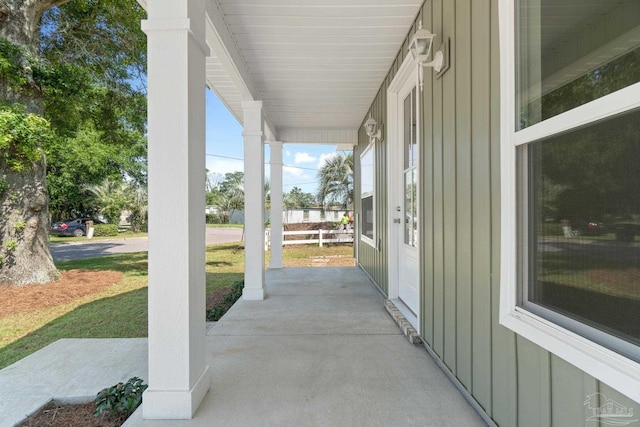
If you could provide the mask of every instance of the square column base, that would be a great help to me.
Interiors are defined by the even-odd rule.
[[[261,289],[244,288],[243,291],[243,299],[246,300],[264,300],[266,297],[266,289],[263,288]]]
[[[210,388],[211,381],[208,364],[203,370],[194,385],[190,390],[186,391],[152,390],[148,389],[143,393],[142,414],[144,419],[162,419],[166,420],[191,419]]]

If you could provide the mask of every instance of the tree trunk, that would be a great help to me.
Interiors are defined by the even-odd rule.
[[[48,195],[45,184],[46,168],[43,160],[33,165],[31,170],[21,174],[15,173],[2,165],[5,184],[3,194],[0,198],[0,217],[4,218],[0,225],[0,237],[2,244],[0,251],[0,284],[13,284],[19,286],[32,283],[46,283],[56,279],[58,275],[50,253],[48,232],[49,222],[47,206],[48,202]]]
[[[50,253],[48,231],[49,225],[48,202],[48,193],[46,187],[46,168],[44,158],[41,162],[35,163],[23,173],[17,173],[9,169],[6,164],[0,162],[0,252],[0,284],[24,285],[31,283],[47,283],[57,278],[58,274]],[[37,56],[39,45],[39,29],[42,13],[50,7],[61,4],[67,1],[43,0],[0,0],[0,36],[21,47],[33,56]],[[13,103],[19,103],[27,106],[29,112],[42,115],[42,105],[41,94],[31,77],[31,68],[26,55],[20,65],[31,87],[26,91],[18,91],[5,85],[0,80],[0,96]]]

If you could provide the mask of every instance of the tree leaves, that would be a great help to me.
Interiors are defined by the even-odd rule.
[[[328,158],[318,171],[319,185],[317,198],[319,203],[323,206],[335,204],[343,206],[347,208],[353,203],[353,170],[354,164],[353,153],[341,152]]]
[[[41,144],[48,144],[53,138],[53,134],[50,128],[49,122],[45,119],[34,114],[26,113],[24,108],[16,107],[0,107],[0,155],[4,163],[10,169],[15,172],[21,173],[32,165],[31,164],[40,160],[43,155],[39,148]]]

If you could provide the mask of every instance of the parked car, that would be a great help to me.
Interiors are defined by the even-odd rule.
[[[72,220],[53,223],[50,228],[49,233],[50,235],[63,236],[70,236],[81,237],[86,235],[86,221],[93,221],[94,224],[103,224],[104,222],[94,218],[77,218]]]
[[[596,236],[605,234],[610,232],[610,228],[601,221],[591,220],[577,220],[572,222],[573,235]]]
[[[615,230],[616,238],[617,241],[626,242],[633,242],[636,236],[640,236],[640,225],[632,223],[618,223],[613,225],[613,229]]]

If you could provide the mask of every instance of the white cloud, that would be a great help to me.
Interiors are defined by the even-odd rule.
[[[306,178],[307,176],[304,169],[288,166],[283,166],[283,174],[289,176],[289,177],[300,178]]]
[[[334,152],[331,153],[323,154],[320,155],[317,166],[319,168],[321,168],[324,164],[326,160],[338,155]]]
[[[223,176],[227,173],[239,171],[244,171],[244,162],[241,160],[219,158],[208,156],[206,166],[210,173],[215,173],[219,174]]]
[[[316,158],[310,155],[309,153],[305,152],[296,152],[294,158],[294,163],[296,164],[307,163],[311,163],[315,162]]]

